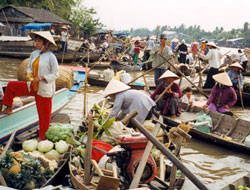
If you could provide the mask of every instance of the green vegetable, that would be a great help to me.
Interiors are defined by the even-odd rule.
[[[38,145],[38,141],[35,139],[30,139],[32,140],[27,140],[23,142],[22,147],[25,152],[31,152],[36,150]]]
[[[55,144],[55,147],[56,151],[62,154],[66,152],[68,150],[69,146],[65,141],[61,140]]]
[[[95,139],[100,137],[103,131],[109,136],[111,136],[110,131],[109,133],[108,129],[112,124],[115,120],[115,117],[112,118],[107,121],[102,125],[99,127],[97,132],[94,136]]]
[[[57,152],[59,151],[54,150],[53,148],[51,151],[47,152],[44,156],[50,160],[54,160],[53,159],[57,161],[58,162],[60,158],[60,153]]]
[[[69,138],[71,135],[73,130],[73,126],[69,124],[54,123],[53,122],[46,133],[46,137],[49,141],[50,140],[54,142],[57,142],[61,140],[66,140],[68,136]]]
[[[45,141],[40,141],[38,144],[38,150],[41,152],[48,152],[53,149],[54,144],[50,141],[48,140],[43,140]]]

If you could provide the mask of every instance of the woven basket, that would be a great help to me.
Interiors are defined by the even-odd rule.
[[[74,83],[74,75],[72,71],[68,69],[64,68],[61,66],[59,66],[59,76],[56,80],[56,90],[58,90],[62,88],[66,88],[71,89]],[[29,63],[29,58],[27,58],[21,63],[17,71],[17,79],[20,81],[27,81],[27,76],[26,78],[27,72],[27,67]]]

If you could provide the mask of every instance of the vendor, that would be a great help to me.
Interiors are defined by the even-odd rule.
[[[159,95],[162,94],[165,89],[171,84],[173,85],[169,88],[169,90],[163,95],[162,99],[157,103],[158,110],[159,109],[163,115],[171,115],[172,118],[174,118],[179,115],[180,115],[181,111],[180,112],[179,100],[181,96],[181,92],[180,88],[178,84],[174,83],[175,79],[176,80],[180,78],[175,74],[169,70],[168,70],[158,79],[163,82],[159,85],[151,96],[152,100],[156,100]]]
[[[214,86],[207,102],[203,107],[203,108],[207,108],[212,111],[217,111],[222,113],[226,113],[230,114],[231,113],[229,109],[231,107],[233,107],[237,100],[237,96],[235,90],[231,87],[232,85],[230,78],[227,73],[224,72],[224,73],[217,74],[213,76],[214,80],[217,82]]]
[[[233,86],[233,87],[235,90],[239,89],[239,85],[240,85],[240,89],[243,90],[243,77],[241,73],[241,72],[243,69],[243,67],[237,62],[229,66],[230,70],[227,72],[232,82]]]
[[[114,105],[108,118],[118,117],[116,118],[121,119],[126,115],[136,110],[138,114],[135,118],[138,122],[142,123],[145,119],[150,119],[152,114],[151,113],[152,109],[155,105],[154,101],[142,91],[130,89],[131,87],[115,79],[112,79],[108,84],[104,91],[104,97],[110,96],[108,97],[114,98]]]

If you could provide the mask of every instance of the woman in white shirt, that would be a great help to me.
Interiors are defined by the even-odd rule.
[[[242,51],[240,48],[238,51],[238,55],[240,58],[241,64],[242,62],[242,66],[244,69],[245,72],[247,70],[247,66],[248,60],[246,56]]]
[[[27,70],[27,76],[28,82],[24,81],[10,81],[8,84],[4,94],[3,101],[3,105],[8,106],[1,114],[12,114],[12,106],[14,97],[19,96],[35,96],[35,98],[39,119],[39,125],[40,129],[39,132],[39,136],[40,140],[44,140],[46,131],[49,127],[51,115],[52,105],[52,98],[55,92],[55,81],[59,74],[59,69],[57,60],[54,54],[49,50],[56,50],[57,48],[56,44],[52,36],[49,31],[41,31],[37,32],[33,32],[29,34],[32,39],[36,42],[36,50],[31,53],[30,60]]]

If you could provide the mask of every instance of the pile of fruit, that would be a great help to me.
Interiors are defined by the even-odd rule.
[[[237,186],[236,190],[250,190],[250,187],[247,187],[245,184],[244,186],[240,185],[238,186]]]

